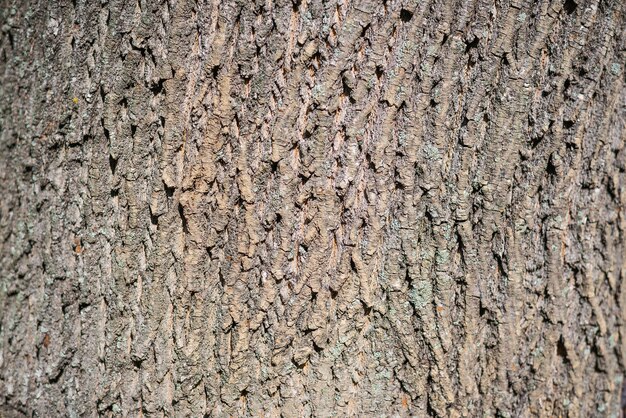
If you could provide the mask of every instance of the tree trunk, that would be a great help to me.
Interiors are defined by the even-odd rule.
[[[625,111],[626,9],[622,0],[511,1],[245,0],[81,0],[65,1],[0,0],[0,184],[0,417],[10,416],[266,416],[502,416],[619,416],[626,359],[626,185]]]

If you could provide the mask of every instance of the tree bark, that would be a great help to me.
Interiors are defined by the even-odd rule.
[[[620,416],[626,356],[626,174],[625,123],[626,8],[621,0],[512,1],[284,0],[88,0],[58,1],[0,0],[0,315],[0,416],[287,416],[502,416]]]

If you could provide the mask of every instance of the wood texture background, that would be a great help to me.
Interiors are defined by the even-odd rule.
[[[78,0],[70,1],[0,0],[0,416],[194,416],[437,416],[442,417],[619,416],[626,354],[626,189],[625,106],[626,22],[624,1],[568,1],[224,0]]]

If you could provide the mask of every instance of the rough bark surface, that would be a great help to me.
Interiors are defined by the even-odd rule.
[[[0,416],[446,416],[619,416],[626,356],[626,191],[625,102],[626,23],[624,1],[567,1],[229,0],[79,0],[67,1],[1,0],[0,17]]]

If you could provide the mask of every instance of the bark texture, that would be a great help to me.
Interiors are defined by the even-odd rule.
[[[619,416],[626,357],[626,169],[625,124],[626,7],[621,0],[492,1],[396,0],[101,0],[0,0],[0,416],[216,416],[502,416]]]

